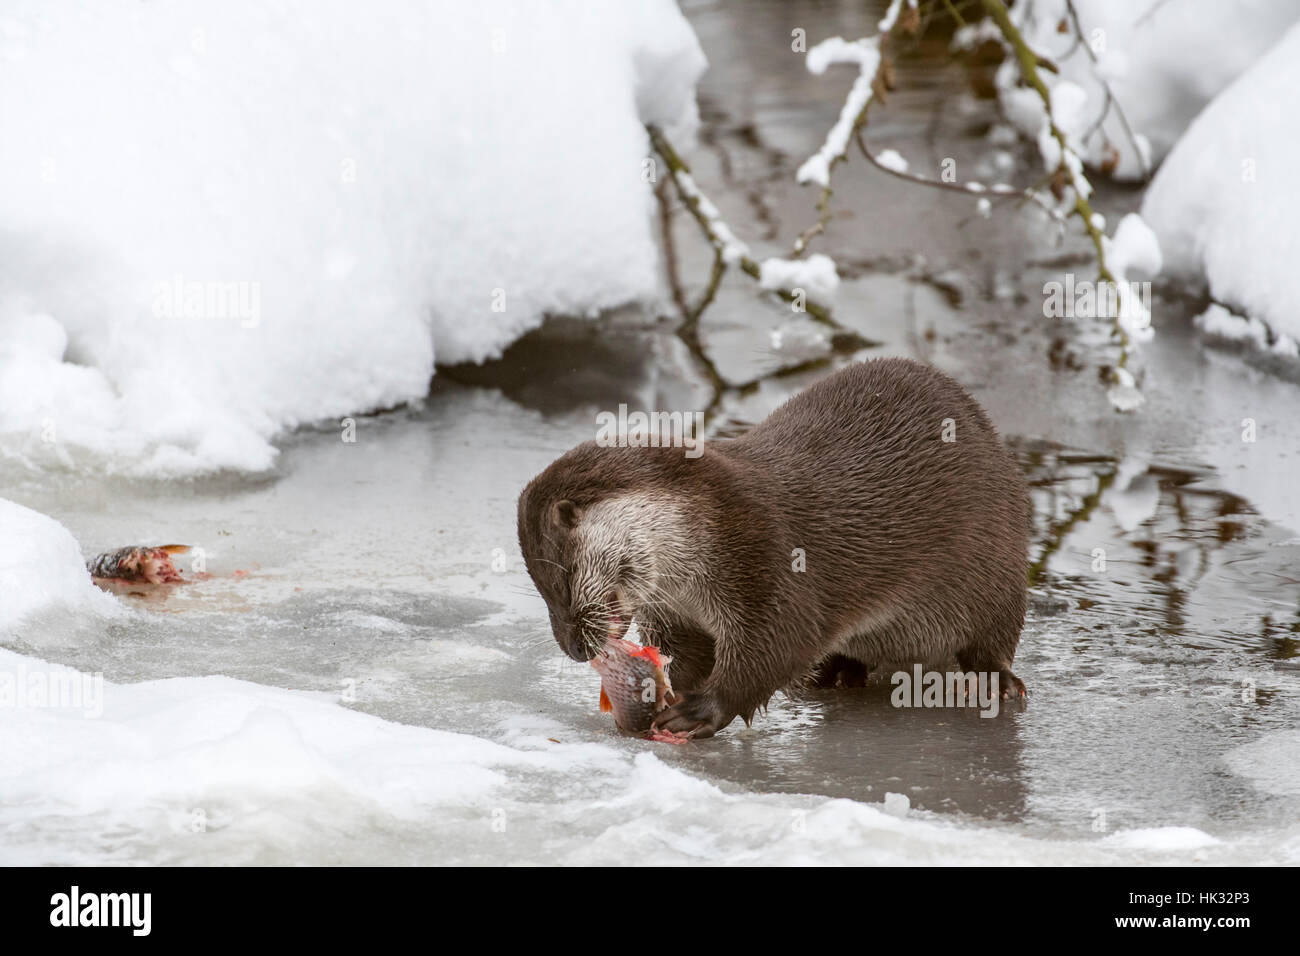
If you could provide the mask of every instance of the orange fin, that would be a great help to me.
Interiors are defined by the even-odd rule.
[[[601,712],[611,712],[613,707],[602,685],[600,693],[599,704],[599,708]]]
[[[169,554],[176,554],[185,553],[190,550],[190,546],[186,545],[171,544],[161,546],[156,550],[161,550]]]
[[[662,659],[658,648],[652,645],[645,645],[630,654],[631,657],[647,660],[655,667],[662,669],[666,662]]]

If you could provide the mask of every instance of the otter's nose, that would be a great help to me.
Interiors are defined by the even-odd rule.
[[[595,650],[581,640],[575,639],[561,645],[566,654],[572,659],[578,662],[588,662],[596,656]]]
[[[596,651],[581,639],[580,632],[577,627],[571,626],[563,629],[556,627],[553,631],[557,643],[568,657],[578,662],[586,662],[594,658]]]

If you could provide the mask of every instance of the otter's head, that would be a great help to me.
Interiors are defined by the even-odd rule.
[[[518,508],[518,534],[527,570],[547,605],[554,637],[564,652],[576,661],[590,661],[609,637],[623,637],[640,609],[648,603],[656,573],[650,542],[658,511],[652,498],[610,478],[603,468],[606,450],[579,446],[532,481],[521,495]]]

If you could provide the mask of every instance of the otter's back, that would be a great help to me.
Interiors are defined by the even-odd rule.
[[[798,527],[817,529],[819,547],[834,547],[859,565],[877,572],[937,562],[948,567],[991,556],[1009,568],[1024,565],[1029,526],[1027,492],[1020,470],[979,405],[955,380],[935,369],[907,359],[889,358],[852,365],[816,383],[773,412],[764,422],[734,443],[732,453],[768,475]]]

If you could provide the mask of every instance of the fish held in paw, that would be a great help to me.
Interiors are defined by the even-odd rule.
[[[657,648],[611,636],[591,661],[593,667],[601,676],[600,711],[612,713],[618,730],[631,734],[650,734],[652,739],[676,743],[687,739],[667,731],[657,731],[653,726],[655,716],[677,699],[665,672],[672,659],[662,657]]]

